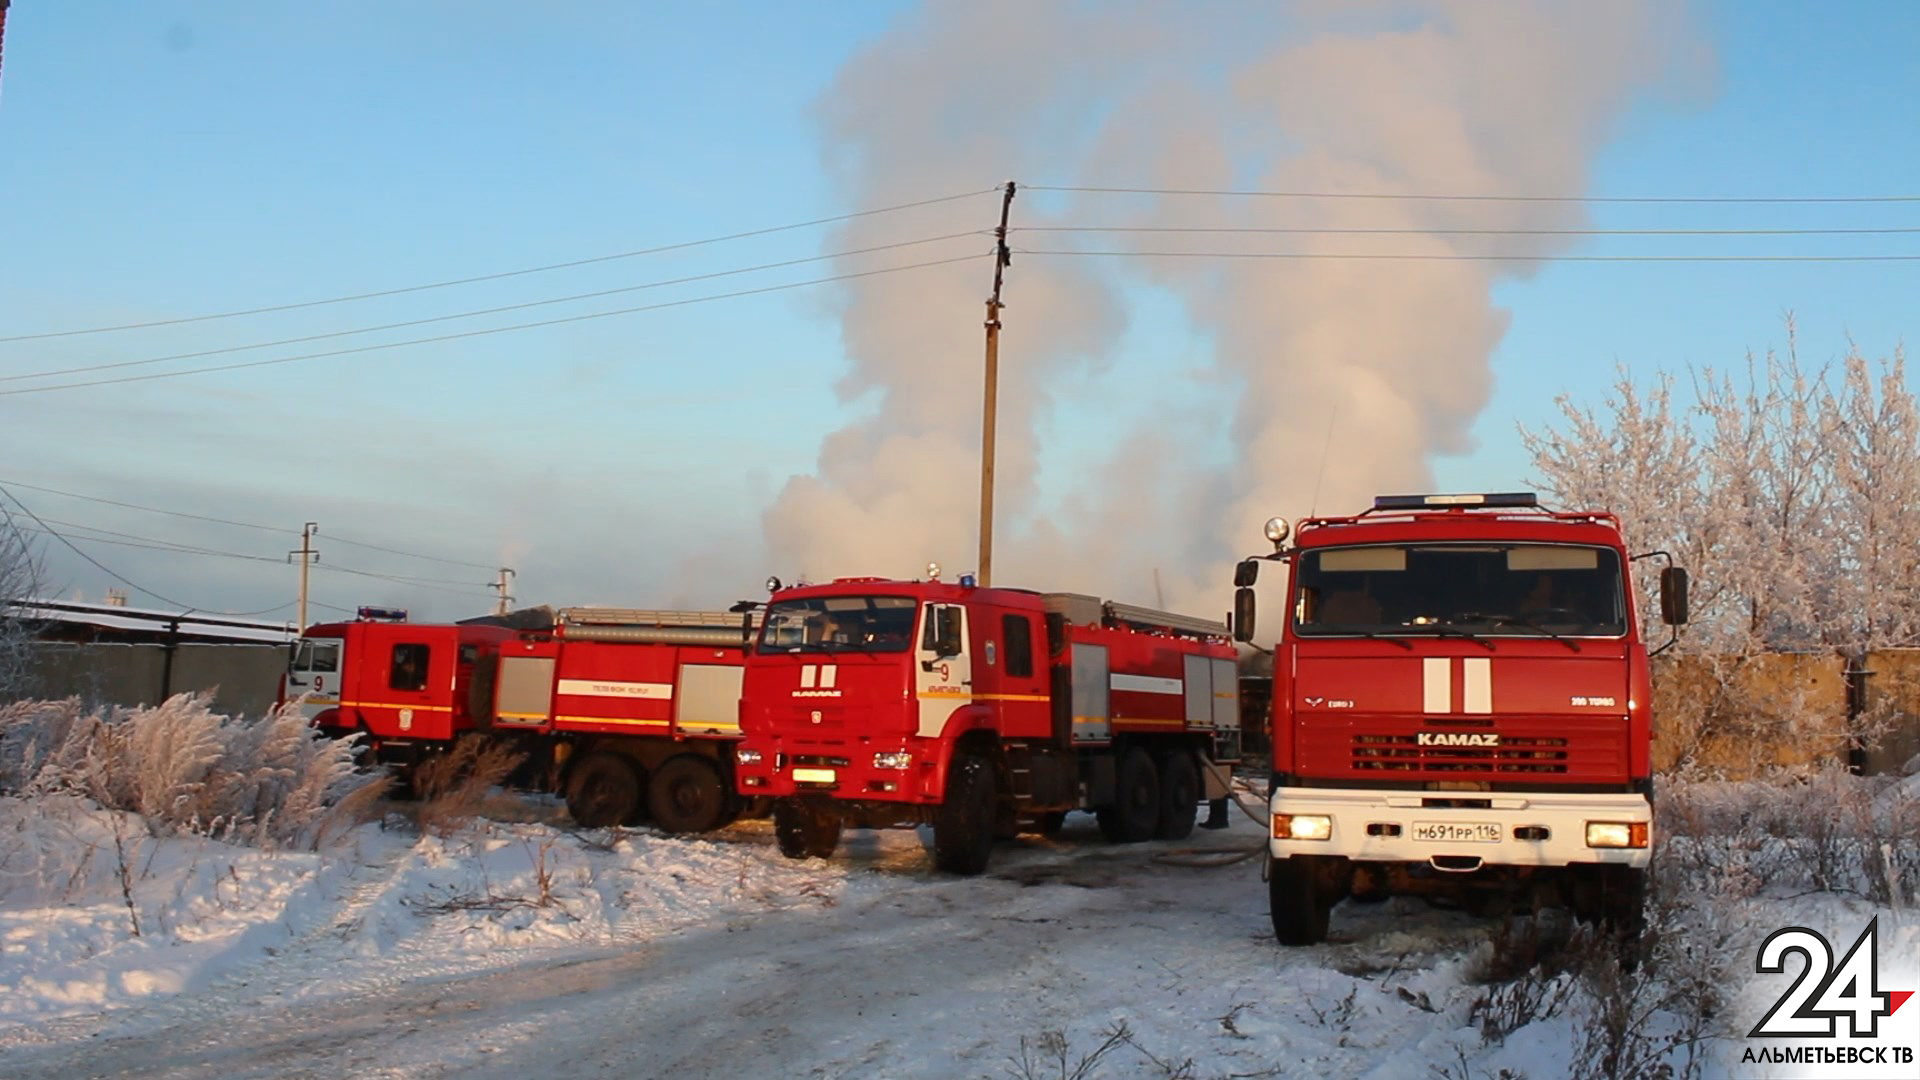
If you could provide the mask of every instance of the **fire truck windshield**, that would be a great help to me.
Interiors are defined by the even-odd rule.
[[[1506,636],[1590,637],[1623,635],[1627,629],[1619,554],[1610,549],[1590,546],[1537,544],[1421,543],[1308,549],[1300,554],[1293,608],[1294,631],[1301,636],[1378,635],[1420,635],[1465,631],[1475,637]]]
[[[758,647],[759,653],[822,652],[854,651],[867,652],[905,652],[911,645],[918,602],[912,598],[887,596],[832,596],[778,602],[768,606]]]

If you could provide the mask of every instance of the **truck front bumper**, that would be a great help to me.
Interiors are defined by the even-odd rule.
[[[1496,866],[1552,867],[1574,865],[1647,866],[1651,855],[1652,807],[1645,796],[1634,793],[1494,793],[1439,791],[1393,791],[1282,787],[1269,800],[1269,851],[1276,860],[1296,855],[1335,856],[1358,862],[1426,863],[1438,870],[1461,872]],[[1640,846],[1594,846],[1589,838],[1605,843],[1623,838]],[[1325,834],[1325,839],[1295,838],[1300,833]]]
[[[939,740],[912,738],[793,739],[778,737],[749,738],[737,751],[735,771],[740,793],[746,796],[817,796],[864,801],[917,804],[937,803],[944,794],[945,748]],[[758,760],[747,760],[755,752]]]

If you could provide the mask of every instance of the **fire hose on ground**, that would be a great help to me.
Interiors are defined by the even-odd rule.
[[[1221,848],[1183,848],[1156,854],[1152,860],[1158,864],[1203,869],[1214,869],[1234,865],[1267,852],[1266,834],[1268,826],[1266,815],[1266,804],[1264,798],[1257,812],[1236,795],[1236,790],[1248,790],[1244,787],[1237,789],[1230,778],[1214,762],[1202,761],[1202,765],[1228,792],[1226,800],[1261,828],[1261,838],[1258,843],[1245,847]]]

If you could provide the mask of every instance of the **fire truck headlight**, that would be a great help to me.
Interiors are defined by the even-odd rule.
[[[874,754],[873,761],[873,767],[877,769],[904,770],[911,767],[912,755],[907,752],[884,752]]]
[[[1326,815],[1306,814],[1287,814],[1275,813],[1272,817],[1272,835],[1274,839],[1312,840],[1325,841],[1331,838],[1331,817]]]
[[[756,749],[736,749],[736,763],[748,765],[759,764],[763,758],[762,753]]]
[[[1585,825],[1585,837],[1587,846],[1591,848],[1646,848],[1649,844],[1649,824],[1642,822],[1590,822]]]
[[[1289,534],[1290,526],[1286,519],[1279,517],[1275,517],[1268,520],[1264,527],[1264,534],[1269,541],[1276,544],[1283,542]]]

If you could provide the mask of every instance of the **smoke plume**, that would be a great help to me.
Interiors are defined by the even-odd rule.
[[[1491,393],[1490,358],[1508,323],[1491,289],[1539,264],[1458,259],[1479,253],[1544,258],[1564,249],[1564,237],[1471,235],[1461,229],[1577,229],[1587,218],[1578,202],[1040,191],[1017,198],[1001,358],[995,582],[1168,602],[1209,614],[1226,606],[1225,563],[1261,546],[1259,527],[1269,515],[1352,511],[1377,492],[1425,487],[1432,455],[1470,450],[1470,427]],[[1035,185],[1309,193],[1568,196],[1584,194],[1592,158],[1628,105],[1676,71],[1687,27],[1670,4],[1470,3],[1247,5],[928,3],[849,61],[821,103],[828,166],[851,204],[869,207],[1015,180]],[[870,411],[826,440],[814,474],[792,477],[765,519],[776,562],[816,578],[845,573],[912,575],[931,557],[959,570],[975,561],[983,303],[992,273],[983,236],[979,262],[865,279],[847,288],[840,317],[849,364],[839,391]],[[1171,301],[1206,348],[1200,357],[1169,357],[1151,372],[1111,368],[1139,297]],[[998,200],[991,194],[912,212],[856,219],[833,241],[845,249],[993,224]],[[1153,407],[1110,419],[1087,414],[1064,388],[1095,386]],[[1347,236],[1241,231],[1048,232],[1043,227],[1085,224],[1230,229],[1357,229]]]

